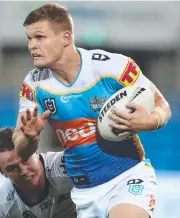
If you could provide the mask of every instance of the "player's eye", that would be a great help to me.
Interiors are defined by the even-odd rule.
[[[18,166],[16,165],[10,165],[12,166],[8,166],[6,169],[7,172],[11,172],[17,170],[18,168]]]
[[[35,38],[39,40],[44,38],[44,36],[40,35],[36,35]]]

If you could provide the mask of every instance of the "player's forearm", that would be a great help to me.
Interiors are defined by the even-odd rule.
[[[154,92],[154,96],[155,104],[154,109],[152,113],[151,119],[150,120],[151,126],[150,130],[154,130],[159,129],[165,125],[171,117],[171,112],[170,107],[168,103],[161,93],[151,81],[150,83],[150,89]]]
[[[157,116],[157,121],[158,119],[157,125],[157,129],[158,129],[164,126],[168,122],[171,117],[171,111],[168,103],[162,96],[158,96],[156,100],[155,101],[155,106],[152,114],[156,116]]]
[[[13,136],[13,142],[15,146],[15,150],[18,156],[22,158],[22,159],[26,159],[34,153],[35,153],[38,147],[39,140],[40,139],[36,137],[35,139],[27,138],[24,134],[20,129],[15,129]]]
[[[156,99],[155,104],[155,105],[153,113],[154,115],[158,116],[159,120],[159,124],[158,129],[164,126],[168,122],[171,117],[171,111],[168,103],[165,99],[160,96]]]

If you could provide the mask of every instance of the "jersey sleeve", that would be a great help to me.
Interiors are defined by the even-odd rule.
[[[111,54],[110,58],[112,59],[111,62],[113,63],[108,66],[112,66],[112,71],[110,68],[109,70],[112,74],[112,76],[116,77],[117,80],[120,85],[121,83],[121,86],[125,87],[134,85],[147,87],[148,86],[150,81],[144,76],[140,68],[134,60],[129,57],[119,54]]]
[[[127,62],[125,67],[122,70],[118,79],[119,79],[119,82],[125,87],[133,85],[141,86],[146,87],[148,87],[150,82],[143,74],[140,68],[136,63],[135,61],[130,58],[127,58]]]
[[[38,99],[36,95],[36,84],[33,80],[33,74],[35,71],[34,69],[32,72],[31,70],[25,78],[22,84],[20,92],[20,99],[19,112],[24,112],[28,108],[32,111],[34,108],[36,102],[38,105],[38,109],[39,113],[43,114],[43,110],[41,106],[38,101]]]
[[[43,157],[46,175],[46,176],[51,184],[51,185],[53,188],[54,193],[58,195],[69,193],[71,192],[72,186],[70,182],[69,178],[66,172],[64,152],[49,152],[45,153],[41,153],[42,158]]]
[[[126,56],[121,54],[111,53],[101,50],[93,50],[91,51],[92,55],[92,59],[95,73],[96,72],[98,72],[98,78],[102,78],[106,77],[111,78],[110,83],[114,83],[110,85],[115,88],[113,89],[117,90],[124,87],[135,85],[147,86],[149,85],[149,81],[143,74],[140,68],[134,60]]]

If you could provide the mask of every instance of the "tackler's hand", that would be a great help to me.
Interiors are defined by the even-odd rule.
[[[48,110],[45,111],[42,115],[38,114],[38,107],[39,106],[35,105],[34,110],[32,112],[28,109],[27,109],[25,114],[21,116],[21,123],[20,129],[22,130],[26,137],[34,139],[32,138],[34,138],[39,136],[41,131],[42,131],[44,127],[48,117],[50,115],[50,111]]]

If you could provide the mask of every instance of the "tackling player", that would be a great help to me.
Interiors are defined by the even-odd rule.
[[[110,116],[111,122],[111,126],[123,130],[136,132],[156,130],[164,126],[168,121],[171,115],[169,105],[160,92],[151,81],[144,76],[138,66],[132,59],[120,54],[114,54],[101,50],[92,50],[88,51],[84,49],[75,47],[74,42],[74,29],[72,17],[64,7],[56,4],[46,4],[30,13],[26,18],[24,24],[29,41],[28,46],[31,55],[34,61],[35,69],[28,73],[22,85],[20,96],[20,118],[18,122],[16,131],[13,137],[17,153],[22,156],[36,148],[40,133],[44,126],[44,122],[48,118],[50,124],[58,136],[65,149],[66,168],[69,176],[74,187],[72,191],[72,199],[76,203],[78,218],[107,218],[145,218],[152,217],[152,198],[155,199],[156,182],[154,170],[149,162],[145,160],[144,150],[137,135],[135,137],[122,142],[113,142],[107,141],[98,136],[97,127],[97,119],[101,108],[105,101],[118,90],[125,86],[138,85],[153,89],[154,94],[155,104],[154,110],[151,115],[142,106],[135,104],[127,105],[136,111],[131,114],[123,113],[120,108],[115,108],[113,112]],[[27,141],[26,146],[20,147],[16,145],[16,141],[23,139],[23,131],[26,136]],[[33,108],[36,101],[38,104],[39,113],[43,114],[47,109],[51,112],[42,117],[37,114],[37,107]]]
[[[64,160],[63,152],[48,152],[44,154],[37,154],[36,152],[23,159],[17,156],[14,149],[14,145],[12,141],[13,128],[5,127],[7,128],[0,129],[0,172],[7,178],[1,179],[0,194],[0,218],[71,218],[76,218],[75,206],[70,197],[70,192],[72,187],[66,174]]]

